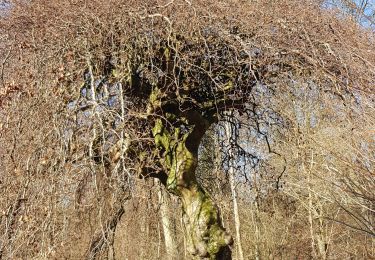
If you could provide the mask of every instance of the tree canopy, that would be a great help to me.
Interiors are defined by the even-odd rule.
[[[25,3],[15,1],[7,14],[0,21],[2,63],[1,67],[0,114],[2,185],[11,191],[17,203],[12,206],[14,216],[23,202],[30,205],[34,223],[30,228],[35,228],[45,213],[37,207],[48,207],[51,197],[60,202],[47,212],[58,215],[69,206],[62,189],[70,190],[69,182],[80,176],[96,176],[99,188],[96,195],[85,196],[85,178],[81,179],[75,192],[78,205],[84,200],[94,202],[96,197],[113,197],[115,202],[105,214],[117,217],[124,199],[129,196],[130,176],[158,178],[168,190],[182,199],[183,219],[189,252],[202,258],[227,258],[232,238],[223,227],[216,204],[197,179],[198,156],[202,138],[214,124],[234,118],[263,137],[269,152],[283,156],[274,143],[276,139],[286,140],[287,133],[297,124],[287,113],[285,104],[292,102],[302,91],[313,90],[320,106],[329,109],[324,116],[328,118],[341,112],[332,104],[348,106],[351,114],[358,99],[373,99],[375,68],[374,35],[350,20],[322,8],[318,1],[238,1],[117,1],[46,1],[38,0]],[[16,220],[7,219],[7,240],[12,241]],[[100,239],[93,239],[89,249],[91,256],[95,256]],[[256,154],[243,148],[244,157],[255,158]],[[1,254],[8,254],[6,245],[11,242],[2,242]],[[7,200],[1,200],[1,208],[9,208]],[[42,232],[35,230],[31,236],[39,237]],[[29,194],[26,203],[20,191]],[[53,189],[60,189],[61,195],[54,194]],[[53,188],[37,192],[48,185]],[[37,245],[36,252],[46,250]],[[19,177],[12,181],[13,174]]]

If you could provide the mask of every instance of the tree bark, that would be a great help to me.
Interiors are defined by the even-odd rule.
[[[178,249],[176,243],[176,238],[175,234],[169,213],[168,214],[170,204],[169,203],[166,192],[162,189],[160,189],[158,195],[160,207],[160,213],[161,221],[164,237],[165,246],[167,255],[167,259],[177,259],[178,253]]]
[[[232,237],[225,231],[220,222],[218,209],[210,197],[197,182],[196,177],[196,171],[198,160],[198,149],[201,139],[208,128],[210,124],[201,117],[188,119],[194,122],[193,127],[183,134],[179,128],[175,128],[168,130],[160,119],[156,121],[153,131],[156,146],[163,152],[161,155],[161,163],[167,172],[168,178],[165,184],[168,191],[180,197],[182,202],[183,216],[183,220],[188,250],[191,254],[202,258],[217,259],[230,259],[228,255],[223,258],[222,254],[229,252],[228,245],[232,243]]]

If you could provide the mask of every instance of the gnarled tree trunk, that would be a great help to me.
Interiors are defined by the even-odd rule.
[[[180,127],[167,128],[161,119],[157,119],[153,131],[156,145],[161,153],[160,159],[161,163],[166,170],[168,177],[165,184],[168,191],[180,197],[182,202],[183,212],[183,220],[188,249],[191,254],[202,258],[219,259],[230,259],[230,256],[221,257],[228,249],[228,245],[232,243],[232,238],[224,229],[221,224],[217,207],[210,197],[198,183],[196,179],[196,171],[198,160],[198,148],[202,137],[210,125],[209,121],[196,113],[192,112],[186,114],[184,117],[188,123],[183,129]]]

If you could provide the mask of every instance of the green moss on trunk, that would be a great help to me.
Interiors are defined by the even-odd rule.
[[[169,130],[166,129],[161,119],[156,119],[153,133],[156,146],[159,150],[161,163],[168,174],[168,178],[166,184],[168,191],[180,197],[182,202],[183,210],[183,220],[185,227],[185,234],[187,238],[189,252],[194,255],[204,258],[216,259],[219,252],[230,244],[232,240],[231,236],[225,232],[221,225],[217,208],[212,200],[196,181],[196,171],[198,160],[198,147],[201,139],[208,125],[207,123],[203,124],[196,124],[187,132],[181,135],[181,129],[177,127],[173,127]]]

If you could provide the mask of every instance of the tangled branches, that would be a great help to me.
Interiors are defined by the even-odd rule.
[[[28,129],[26,133],[18,130],[25,143],[33,136],[38,140],[38,149],[18,153],[22,148],[12,142],[11,124],[7,125],[2,137],[8,145],[2,162],[12,169],[22,169],[32,175],[44,170],[59,180],[64,169],[86,169],[76,191],[79,205],[83,200],[81,194],[89,178],[97,178],[100,184],[95,188],[104,194],[114,193],[118,200],[131,186],[131,176],[158,177],[169,191],[180,197],[183,205],[184,221],[190,252],[201,257],[217,258],[231,242],[231,238],[222,227],[216,206],[206,192],[196,181],[199,143],[209,127],[223,119],[226,112],[235,110],[238,116],[245,118],[261,134],[268,135],[261,130],[262,118],[269,117],[279,129],[288,129],[288,121],[283,114],[279,93],[291,91],[291,86],[296,83],[318,88],[322,92],[329,92],[347,102],[357,92],[370,94],[374,83],[374,53],[371,46],[373,39],[350,22],[344,23],[311,1],[278,1],[270,3],[245,3],[234,1],[173,1],[167,4],[154,1],[108,1],[108,3],[79,1],[34,1],[28,4],[16,3],[7,17],[2,18],[1,30],[8,43],[1,46],[1,53],[9,53],[2,62],[1,79],[6,98],[1,96],[2,118],[18,113],[20,123],[28,107],[36,106],[36,114],[44,113],[45,121],[25,125]],[[15,109],[14,104],[24,103],[27,108]],[[16,51],[9,52],[9,44],[13,40]],[[44,126],[39,133],[35,127],[38,123]],[[35,164],[28,163],[36,153]],[[43,135],[47,141],[41,142]]]

